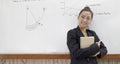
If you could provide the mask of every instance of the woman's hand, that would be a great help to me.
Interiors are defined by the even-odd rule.
[[[95,57],[100,54],[100,51],[98,52],[94,55],[91,56],[94,57]]]
[[[98,43],[97,41],[96,43],[100,49],[101,41],[101,39]]]

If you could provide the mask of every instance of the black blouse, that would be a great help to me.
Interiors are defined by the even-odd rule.
[[[101,44],[99,48],[98,45],[95,43],[99,41],[99,39],[95,32],[91,30],[87,29],[87,31],[86,31],[88,36],[93,36],[95,38],[94,45],[93,43],[90,47],[86,48],[81,48],[80,45],[80,37],[83,37],[84,36],[79,27],[79,26],[76,28],[72,29],[68,31],[67,36],[67,45],[69,49],[71,58],[71,64],[97,64],[97,59],[95,58],[99,57],[97,58],[102,58],[103,56],[107,54],[107,50],[105,46],[101,41]],[[92,55],[96,54],[99,50],[100,52],[99,56],[98,54],[97,57],[92,57]]]

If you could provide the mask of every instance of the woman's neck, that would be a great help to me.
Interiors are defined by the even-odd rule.
[[[87,35],[86,29],[87,30],[86,28],[82,28],[79,26],[81,31],[86,38]]]

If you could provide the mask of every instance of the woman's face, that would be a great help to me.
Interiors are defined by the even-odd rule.
[[[79,26],[81,28],[87,28],[91,22],[92,18],[91,17],[91,13],[88,11],[83,11],[78,18]]]

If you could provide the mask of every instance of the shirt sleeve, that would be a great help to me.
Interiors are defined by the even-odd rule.
[[[99,52],[100,50],[100,54],[96,56],[99,58],[100,58],[104,57],[107,53],[108,52],[106,47],[102,41],[100,47],[100,48]],[[98,42],[100,40],[95,32],[94,33],[96,42]]]

